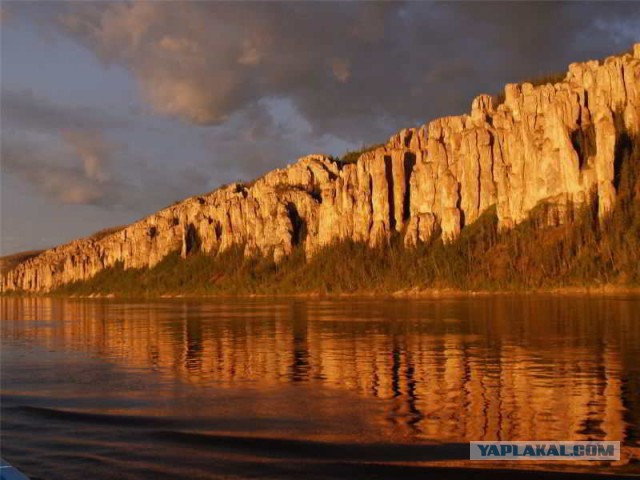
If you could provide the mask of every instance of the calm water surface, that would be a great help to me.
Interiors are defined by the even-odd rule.
[[[132,301],[0,298],[2,346],[2,456],[36,479],[284,478],[479,478],[483,473],[467,462],[469,440],[622,440],[625,458],[640,453],[640,297],[593,298],[532,296],[439,300],[389,300],[349,299],[331,300],[269,299],[136,302]],[[619,465],[570,466],[571,470],[627,475],[640,472],[640,464],[632,458]],[[516,478],[511,471],[493,472],[490,478]]]

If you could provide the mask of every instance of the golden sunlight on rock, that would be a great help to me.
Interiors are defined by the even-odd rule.
[[[404,129],[383,145],[361,154],[356,163],[342,163],[325,155],[311,155],[286,168],[274,170],[251,184],[234,183],[209,194],[188,198],[100,240],[82,239],[47,251],[7,273],[2,279],[2,290],[48,291],[70,282],[87,279],[120,262],[127,268],[152,267],[177,248],[185,255],[197,251],[215,255],[235,245],[244,245],[246,255],[269,255],[277,262],[301,245],[309,258],[321,247],[343,240],[363,241],[373,247],[387,241],[395,231],[401,232],[408,247],[427,240],[437,228],[445,241],[454,239],[492,205],[496,205],[499,227],[506,230],[523,221],[542,201],[548,205],[547,224],[563,224],[576,208],[596,198],[601,219],[611,210],[616,197],[614,163],[616,146],[637,129],[640,116],[640,59],[637,44],[633,53],[570,66],[565,78],[535,86],[530,83],[506,85],[502,104],[485,94],[474,99],[470,115],[440,118],[416,129]],[[340,80],[349,78],[342,62],[332,67]],[[183,95],[178,91],[173,100],[177,109]]]

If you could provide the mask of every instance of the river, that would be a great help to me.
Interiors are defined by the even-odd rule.
[[[589,297],[540,295],[411,300],[358,298],[316,299],[284,298],[132,301],[114,299],[0,298],[2,345],[2,456],[34,479],[57,479],[360,478],[481,478],[515,478],[512,468],[552,471],[535,478],[612,473],[620,476],[640,473],[640,463],[628,457],[640,453],[640,298],[636,296]],[[623,446],[623,461],[614,464],[563,462],[527,464],[469,463],[468,442],[472,440],[620,440]]]

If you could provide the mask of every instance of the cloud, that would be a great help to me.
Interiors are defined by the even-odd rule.
[[[0,97],[0,106],[4,128],[33,130],[31,131],[49,132],[67,130],[121,128],[128,126],[128,122],[121,118],[117,118],[95,108],[80,106],[60,105],[27,89],[19,90],[3,88]]]
[[[260,63],[261,58],[261,54],[258,46],[254,44],[251,40],[245,40],[243,43],[243,47],[241,55],[237,60],[239,64],[249,66],[254,66]]]
[[[106,139],[104,131],[121,128],[128,125],[126,121],[107,114],[101,110],[89,107],[63,105],[55,103],[28,90],[2,90],[0,112],[3,120],[2,139],[2,172],[17,176],[31,185],[39,192],[60,203],[101,205],[118,204],[122,185],[112,179],[111,171],[116,156],[122,151],[122,147]]]
[[[207,173],[193,167],[171,168],[139,155],[130,153],[126,146],[107,137],[101,131],[87,130],[66,130],[58,134],[29,131],[3,131],[0,152],[2,159],[0,166],[3,175],[12,178],[18,178],[30,185],[36,192],[57,203],[66,204],[98,206],[107,210],[128,210],[141,213],[152,212],[170,202],[207,189]]]
[[[47,198],[61,204],[94,205],[110,210],[126,209],[142,213],[156,210],[159,206],[207,188],[209,175],[193,166],[169,165],[140,151],[131,152],[122,137],[139,138],[149,130],[147,125],[134,122],[135,118],[112,115],[99,108],[61,104],[29,90],[4,89],[0,111],[2,118],[1,144],[2,172],[9,180],[19,178]],[[154,132],[142,142],[148,144],[171,135],[171,131]]]
[[[3,91],[2,112],[9,128],[42,133],[54,137],[76,161],[74,177],[103,193],[99,195],[72,195],[73,199],[100,202],[118,197],[120,202],[148,204],[157,195],[158,185],[175,195],[197,191],[212,175],[219,179],[249,178],[310,152],[380,142],[399,129],[440,116],[464,112],[475,94],[497,92],[505,82],[516,81],[566,67],[569,62],[602,56],[629,47],[621,44],[636,35],[640,12],[631,4],[559,3],[427,3],[423,2],[259,3],[113,1],[12,5],[12,16],[32,18],[89,48],[106,65],[125,66],[137,83],[142,96],[159,114],[206,126],[199,134],[211,157],[179,176],[177,168],[167,169],[147,159],[132,159],[124,149],[111,145],[109,132],[129,126],[127,122],[95,109],[57,105],[28,91]],[[139,194],[108,186],[134,183]],[[624,24],[624,36],[617,30]]]
[[[311,153],[341,153],[352,146],[334,135],[318,135],[289,99],[279,98],[271,98],[259,101],[238,112],[234,113],[224,125],[220,125],[201,130],[201,138],[206,150],[212,153],[210,170],[218,171],[217,181],[225,183],[241,180],[250,180],[286,163],[291,163],[301,156]],[[210,188],[218,186],[210,183]]]
[[[347,82],[351,76],[350,67],[350,63],[347,59],[339,58],[333,58],[330,62],[331,67],[333,74],[337,80],[343,83]]]
[[[615,21],[637,22],[640,14],[632,5],[528,3],[453,3],[399,2],[383,4],[354,2],[261,4],[202,2],[143,2],[71,4],[59,18],[64,31],[95,51],[104,62],[125,65],[136,77],[143,95],[159,113],[180,117],[197,124],[218,125],[264,98],[287,97],[319,134],[334,134],[353,141],[373,140],[373,136],[388,134],[404,126],[433,117],[464,111],[472,97],[488,88],[497,90],[504,82],[518,80],[551,69],[564,68],[569,61],[619,51],[620,36],[601,25],[616,25]]]
[[[52,142],[48,136],[39,135],[3,136],[1,149],[3,173],[16,175],[34,187],[37,191],[61,203],[76,204],[103,204],[112,200],[110,193],[113,186],[105,183],[103,178],[96,178],[95,170],[108,159],[99,157],[99,152],[91,148],[91,142],[99,138],[96,133],[94,139],[85,138],[81,132],[68,132],[67,138],[71,140],[69,144]],[[83,163],[82,155],[93,156],[93,161]]]
[[[77,157],[81,159],[85,177],[89,180],[100,183],[104,183],[110,179],[110,175],[106,170],[106,166],[109,165],[111,157],[116,148],[113,144],[107,143],[99,132],[84,132],[71,130],[63,132],[63,137],[69,146],[72,147]]]

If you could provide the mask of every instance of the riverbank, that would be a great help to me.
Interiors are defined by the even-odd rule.
[[[480,290],[466,290],[451,288],[414,288],[391,291],[382,291],[372,290],[349,292],[324,292],[316,291],[289,293],[282,292],[262,293],[212,293],[195,295],[191,293],[171,293],[140,295],[128,295],[124,293],[97,293],[81,294],[14,292],[0,294],[0,298],[15,297],[53,298],[120,299],[136,298],[157,299],[204,299],[227,298],[325,298],[329,299],[352,298],[382,298],[433,299],[489,297],[520,296],[601,296],[640,295],[640,286],[628,286],[607,284],[595,286],[572,286],[548,288],[530,289]]]

